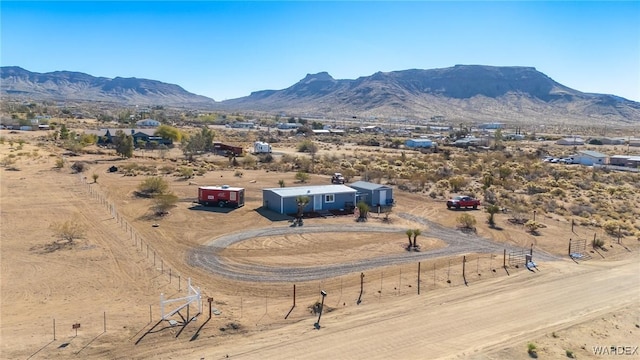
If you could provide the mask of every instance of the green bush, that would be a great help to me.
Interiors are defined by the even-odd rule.
[[[166,180],[160,177],[149,177],[139,184],[138,188],[139,192],[146,195],[155,196],[163,194],[167,192],[169,186]]]

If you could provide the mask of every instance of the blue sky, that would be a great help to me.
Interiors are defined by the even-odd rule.
[[[640,102],[640,1],[507,2],[503,1],[444,2],[424,1],[395,2],[367,1],[344,2],[298,1],[279,2],[269,1],[245,2],[200,1],[190,2],[151,1],[43,2],[1,0],[1,13],[0,60],[2,66],[19,66],[36,73],[64,70],[83,72],[94,76],[146,78],[180,85],[188,91],[213,98],[218,101],[245,96],[254,91],[289,87],[311,73],[326,71],[337,79],[353,79],[380,71],[442,68],[462,64],[476,64],[502,66],[532,66],[562,84],[581,91],[613,94]]]

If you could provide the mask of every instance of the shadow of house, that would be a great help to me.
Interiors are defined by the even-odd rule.
[[[275,211],[268,209],[264,207],[260,207],[253,210],[255,211],[255,212],[272,222],[281,221],[290,221],[294,219],[295,215],[294,216],[290,216],[285,214],[281,214]]]

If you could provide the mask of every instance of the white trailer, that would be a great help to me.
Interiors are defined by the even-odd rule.
[[[265,153],[271,153],[272,151],[271,145],[265,142],[260,142],[258,141],[254,143],[254,153],[258,154]]]

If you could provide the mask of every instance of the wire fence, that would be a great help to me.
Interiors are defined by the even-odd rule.
[[[197,338],[200,332],[220,334],[219,331],[258,328],[314,319],[320,311],[331,311],[352,306],[365,306],[372,303],[379,303],[403,296],[424,296],[436,290],[449,287],[468,286],[483,280],[503,276],[509,276],[514,267],[509,264],[507,250],[500,254],[470,254],[379,268],[333,278],[296,284],[292,283],[244,284],[237,286],[235,293],[215,295],[215,297],[203,299],[202,309],[196,309],[193,303],[176,314],[182,317],[189,311],[193,325],[185,325],[181,337]],[[52,340],[29,357],[46,356],[47,347],[55,349],[65,346],[79,355],[93,345],[97,346],[106,340],[105,333],[117,326],[119,332],[124,332],[129,341],[136,343],[140,341],[155,323],[162,321],[160,303],[135,306],[114,313],[101,312],[80,314],[72,320],[62,319],[42,320],[34,334]],[[81,184],[92,199],[109,213],[128,237],[129,245],[149,262],[168,286],[177,291],[173,296],[178,297],[187,290],[187,279],[162,258],[161,254],[121,215],[113,202],[86,178],[80,177]],[[214,325],[204,327],[210,321]]]

